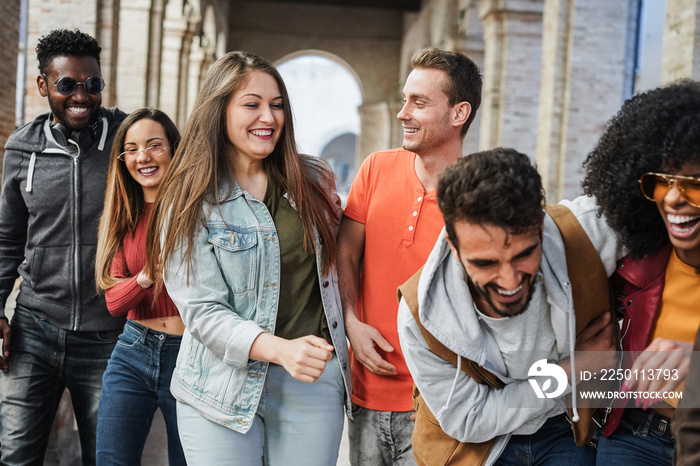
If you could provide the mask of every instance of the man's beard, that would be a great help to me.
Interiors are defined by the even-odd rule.
[[[532,298],[533,292],[535,285],[537,279],[533,280],[531,274],[525,274],[520,284],[524,287],[529,283],[527,290],[527,294],[523,301],[522,297],[519,301],[510,303],[499,303],[502,307],[502,309],[496,306],[490,295],[488,288],[495,290],[496,286],[490,283],[481,288],[474,283],[468,275],[463,267],[464,278],[468,285],[470,290],[476,291],[481,298],[486,302],[494,313],[502,317],[513,317],[521,314],[525,312]]]

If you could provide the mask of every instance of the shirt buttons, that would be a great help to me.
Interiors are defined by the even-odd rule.
[[[414,217],[418,215],[418,212],[417,211],[413,211],[412,215],[414,216]]]
[[[409,231],[413,231],[414,227],[411,225],[408,227]]]
[[[417,201],[420,201],[418,202],[422,201],[422,196],[419,196],[417,199]]]

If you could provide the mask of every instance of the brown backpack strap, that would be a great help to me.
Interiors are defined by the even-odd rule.
[[[576,334],[580,334],[590,322],[607,310],[611,309],[611,304],[607,274],[597,251],[571,210],[565,206],[548,204],[545,208],[558,227],[564,243],[568,275],[572,290],[576,321]]]
[[[399,301],[403,297],[407,304],[430,350],[438,356],[456,366],[457,366],[457,354],[450,350],[434,337],[421,323],[418,312],[419,307],[418,302],[417,290],[419,281],[423,268],[421,267],[413,276],[397,289],[397,297]],[[461,356],[461,370],[477,382],[483,384],[487,384],[496,388],[503,388],[504,384],[501,380],[492,373],[473,361]]]
[[[546,205],[545,209],[556,223],[563,240],[569,280],[571,284],[576,323],[576,334],[579,335],[589,323],[603,313],[613,308],[612,294],[610,290],[607,274],[598,253],[573,213],[564,205]],[[589,444],[597,427],[594,418],[596,409],[589,407],[578,407],[579,421],[571,425],[575,442],[579,446],[584,446]],[[568,407],[570,419],[573,411]],[[588,383],[584,382],[578,385],[583,387]]]

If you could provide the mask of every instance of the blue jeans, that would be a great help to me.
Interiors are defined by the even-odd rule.
[[[94,332],[75,332],[57,328],[46,321],[39,319],[29,310],[17,305],[12,321],[11,353],[8,361],[10,368],[7,373],[0,373],[0,465],[42,465],[52,425],[60,399],[65,388],[69,389],[78,427],[84,465],[95,465],[96,426],[98,406],[103,373],[120,331]]]
[[[596,464],[620,466],[633,465],[671,465],[673,461],[673,452],[675,445],[675,438],[649,430],[648,426],[640,425],[636,426],[623,418],[614,432],[609,437],[604,437],[599,432]]]
[[[97,465],[130,466],[139,465],[155,411],[159,407],[164,417],[167,432],[169,465],[186,465],[177,429],[176,402],[170,391],[170,383],[182,337],[178,335],[170,335],[149,329],[135,322],[128,320],[112,354],[103,377],[103,385],[97,420]]]
[[[592,446],[577,447],[575,444],[571,427],[564,413],[548,419],[538,431],[530,435],[512,435],[503,452],[494,464],[499,466],[532,465],[550,466],[568,465],[577,465],[586,466],[595,464],[596,452]]]
[[[353,420],[348,420],[350,459],[351,466],[372,466],[391,465],[412,466],[417,464],[413,452],[411,439],[413,431],[414,421],[409,418],[414,411],[402,412],[380,411],[368,409],[355,404],[352,404]]]
[[[177,409],[180,435],[188,463],[193,465],[264,466],[327,466],[336,465],[343,427],[344,407],[344,387],[338,362],[335,356],[326,365],[325,371],[315,383],[305,383],[293,378],[281,365],[269,364],[264,389],[250,430],[246,433],[240,433],[204,418],[191,406],[178,402]]]

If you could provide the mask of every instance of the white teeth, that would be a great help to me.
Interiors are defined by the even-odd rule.
[[[404,128],[404,132],[409,133],[414,133],[418,132],[418,129],[416,128]]]
[[[253,135],[265,137],[272,135],[273,130],[252,130],[251,132]]]
[[[667,219],[669,223],[678,224],[680,224],[690,222],[698,219],[700,216],[677,215],[671,214],[667,214]]]
[[[496,290],[498,294],[505,296],[510,296],[514,295],[519,292],[522,288],[522,284],[513,290],[501,290],[503,289]]]
[[[145,168],[139,169],[139,172],[144,174],[148,174],[153,172],[157,170],[157,167],[149,167]]]
[[[80,114],[84,113],[88,111],[88,109],[83,107],[69,107],[68,110],[75,114]]]

